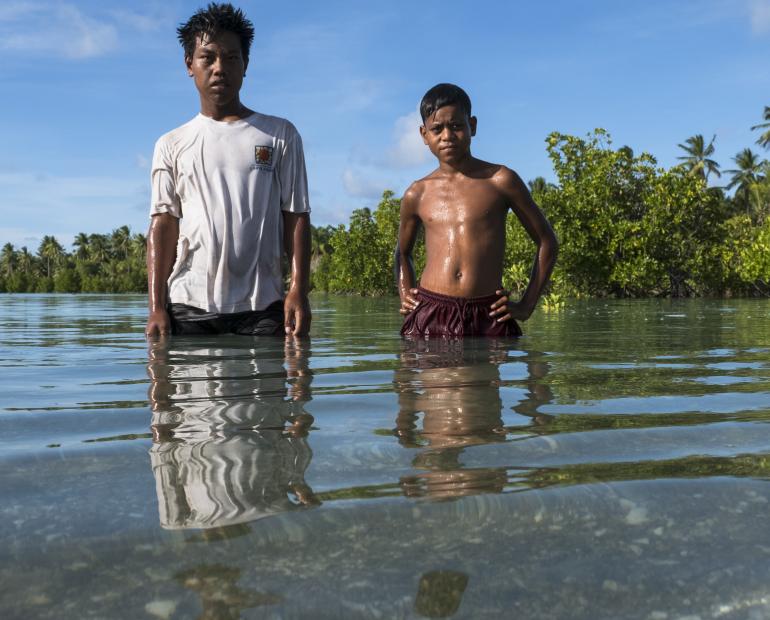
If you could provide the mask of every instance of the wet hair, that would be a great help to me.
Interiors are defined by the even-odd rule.
[[[232,32],[239,37],[244,60],[248,60],[250,48],[254,37],[254,28],[252,22],[246,18],[241,9],[236,9],[232,4],[211,2],[205,9],[199,9],[186,23],[180,24],[177,30],[178,39],[184,50],[185,58],[192,58],[198,37],[204,35],[211,37],[223,32]]]
[[[423,123],[439,109],[444,106],[453,105],[459,106],[466,113],[469,118],[471,117],[471,102],[469,97],[463,89],[453,84],[447,83],[440,83],[429,89],[423,97],[420,104],[420,112]]]

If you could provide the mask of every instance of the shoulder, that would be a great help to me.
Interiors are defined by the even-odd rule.
[[[190,135],[196,133],[200,125],[198,116],[197,116],[180,126],[165,133],[156,141],[155,146],[156,151],[160,150],[165,151],[173,151],[180,143],[185,141]]]
[[[529,191],[526,185],[519,175],[513,170],[504,165],[497,165],[497,169],[491,177],[491,181],[501,193],[514,198],[521,198],[529,195]]]
[[[401,200],[402,211],[407,210],[415,210],[419,204],[422,197],[425,192],[426,182],[429,177],[425,177],[425,178],[414,181],[405,191]]]
[[[502,164],[493,164],[496,168],[491,178],[493,182],[503,187],[507,187],[511,188],[523,185],[523,182],[519,175],[513,170]]]
[[[254,128],[264,133],[286,142],[290,142],[300,138],[300,134],[292,122],[284,118],[276,116],[254,112],[249,116],[245,120]]]

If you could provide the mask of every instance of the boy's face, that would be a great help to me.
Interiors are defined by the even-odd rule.
[[[469,118],[466,112],[458,105],[448,105],[438,109],[433,115],[426,119],[420,128],[420,132],[424,142],[440,162],[452,163],[460,160],[469,154],[470,150],[471,138],[475,135],[476,127],[476,120],[473,116]]]
[[[239,37],[234,33],[225,31],[210,37],[204,34],[198,36],[193,56],[185,58],[188,74],[193,77],[203,105],[221,108],[239,100],[239,94],[247,64],[243,56]]]

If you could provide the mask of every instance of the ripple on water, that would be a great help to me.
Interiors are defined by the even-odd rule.
[[[524,325],[526,337],[515,341],[409,342],[399,339],[396,299],[314,298],[313,338],[299,342],[231,337],[179,339],[148,347],[141,334],[146,304],[142,296],[6,296],[1,306],[0,475],[0,617],[193,617],[206,613],[225,615],[403,617],[426,615],[553,617],[761,617],[768,609],[770,534],[761,527],[770,497],[770,392],[764,375],[770,335],[770,301],[579,301],[558,312],[539,311]]]

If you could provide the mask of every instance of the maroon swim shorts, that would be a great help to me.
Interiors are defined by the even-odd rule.
[[[413,337],[448,337],[452,338],[470,336],[517,337],[523,335],[520,327],[513,319],[499,323],[489,316],[491,305],[500,297],[495,294],[487,296],[471,298],[461,298],[438,294],[419,287],[415,297],[420,302],[416,309],[407,315],[400,332],[402,336]]]

